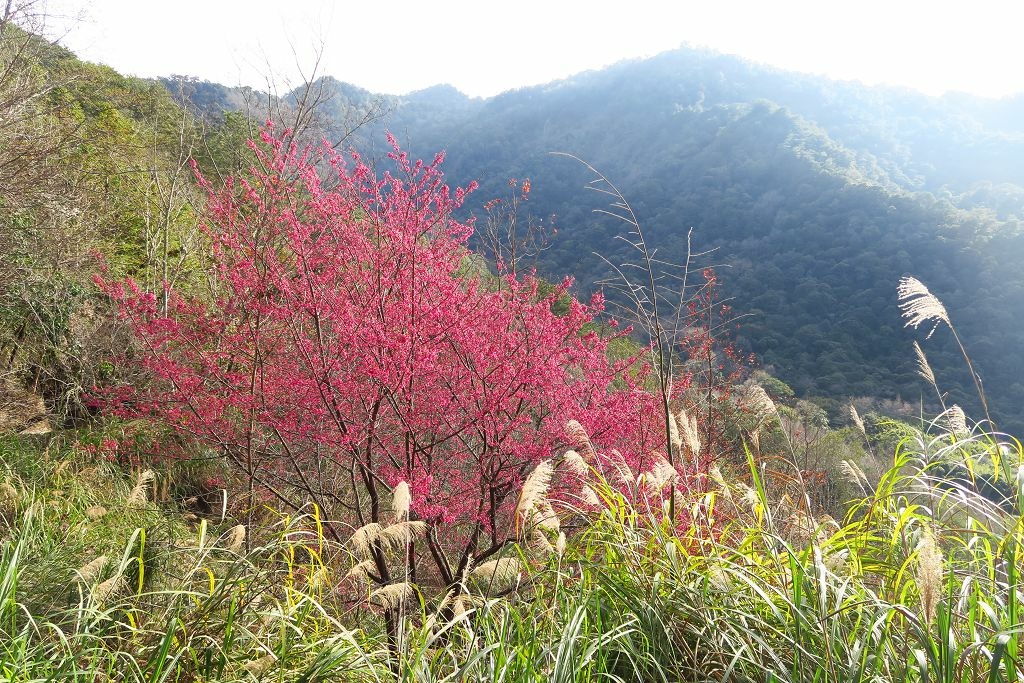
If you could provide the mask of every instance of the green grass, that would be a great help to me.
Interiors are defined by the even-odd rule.
[[[680,506],[691,522],[676,531],[667,521],[642,512],[608,484],[595,482],[604,505],[571,537],[564,553],[541,559],[522,550],[526,573],[515,590],[500,598],[478,598],[455,609],[440,596],[422,596],[401,610],[397,640],[389,642],[382,614],[365,606],[365,590],[344,577],[351,563],[345,550],[316,537],[317,515],[273,518],[244,552],[224,547],[229,523],[188,525],[171,504],[128,505],[134,478],[110,465],[95,466],[71,450],[49,449],[11,439],[0,442],[0,679],[22,681],[687,681],[1024,681],[1020,654],[1024,485],[1020,443],[985,433],[959,440],[945,434],[919,434],[901,444],[881,482],[838,523],[808,516],[799,501],[775,495],[752,455],[743,481],[710,485]],[[101,554],[109,558],[102,571],[84,577],[82,568]],[[85,512],[98,505],[108,512],[93,520]],[[105,596],[99,587],[112,578],[116,587]]]

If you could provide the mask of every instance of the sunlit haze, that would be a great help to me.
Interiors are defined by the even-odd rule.
[[[645,0],[617,3],[521,0],[517,2],[356,2],[236,0],[174,1],[102,0],[88,5],[79,0],[49,0],[52,13],[81,19],[71,22],[63,42],[85,59],[108,64],[119,71],[145,77],[182,73],[230,85],[244,84],[265,89],[270,76],[278,90],[285,90],[313,72],[318,52],[321,58],[315,74],[326,74],[376,92],[399,94],[441,83],[450,83],[471,96],[489,96],[508,89],[551,81],[628,58],[648,56],[683,45],[708,48],[789,70],[822,74],[838,79],[904,86],[930,94],[961,91],[995,98],[1024,91],[1024,44],[1019,38],[1024,6],[1015,2],[886,1],[656,2]]]

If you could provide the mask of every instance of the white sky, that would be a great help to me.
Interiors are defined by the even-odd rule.
[[[473,96],[488,96],[515,87],[538,84],[633,57],[647,56],[685,44],[710,48],[786,69],[823,74],[839,79],[907,86],[933,95],[953,90],[995,97],[1024,91],[1024,3],[1019,0],[749,0],[608,1],[378,0],[202,0],[47,0],[51,12],[67,16],[84,11],[84,19],[72,27],[62,42],[83,57],[138,76],[186,74],[230,85],[246,84],[266,89],[269,73],[282,91],[300,82],[298,71],[311,72],[317,47],[322,46],[320,72],[377,92],[399,94],[446,82]]]

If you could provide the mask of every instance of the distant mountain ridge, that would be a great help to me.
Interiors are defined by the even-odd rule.
[[[690,226],[700,249],[716,248],[715,260],[731,265],[720,274],[737,311],[745,314],[739,340],[801,393],[831,397],[869,395],[929,401],[910,352],[911,331],[904,330],[894,301],[897,280],[908,273],[921,278],[945,302],[975,358],[1001,426],[1024,426],[1024,277],[1018,268],[1024,256],[1024,96],[995,101],[960,95],[932,98],[907,91],[869,87],[780,71],[711,52],[683,49],[484,99],[468,98],[450,86],[437,86],[402,96],[379,96],[329,78],[320,83],[331,96],[324,110],[335,119],[376,102],[385,114],[359,129],[351,141],[372,157],[383,148],[383,130],[391,130],[411,154],[428,158],[441,149],[448,151],[447,172],[454,185],[479,180],[482,186],[466,208],[479,214],[484,201],[507,194],[507,178],[531,178],[534,190],[527,206],[534,215],[554,218],[559,231],[538,265],[547,276],[575,275],[584,290],[609,274],[593,251],[619,262],[627,256],[614,236],[624,228],[593,214],[600,198],[582,189],[590,179],[583,168],[548,152],[569,151],[602,171],[624,191],[652,240],[667,258],[681,258]],[[973,408],[970,380],[944,330],[924,346],[951,400]],[[229,88],[220,100],[230,109]]]

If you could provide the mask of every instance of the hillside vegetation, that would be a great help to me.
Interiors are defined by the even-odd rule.
[[[381,154],[382,129],[390,129],[417,157],[447,149],[449,177],[461,185],[477,179],[483,185],[466,209],[480,214],[485,201],[503,197],[507,178],[530,179],[534,190],[524,210],[557,231],[537,262],[543,275],[556,279],[571,273],[584,295],[609,276],[603,257],[618,265],[631,257],[628,248],[616,238],[624,226],[592,212],[605,206],[601,197],[580,190],[592,179],[584,167],[549,152],[568,152],[586,161],[613,180],[631,203],[661,257],[681,262],[691,227],[696,251],[715,250],[705,263],[726,264],[722,284],[743,319],[738,341],[801,395],[833,398],[829,413],[837,419],[842,401],[851,396],[900,398],[915,406],[923,396],[908,351],[912,337],[901,328],[892,296],[899,278],[912,274],[928,283],[959,314],[1001,426],[1017,430],[1022,424],[1024,350],[1018,321],[1024,313],[1024,287],[1017,264],[1024,253],[1020,219],[1024,210],[1022,99],[992,101],[962,96],[931,98],[909,92],[866,87],[769,69],[713,53],[680,50],[481,100],[468,98],[444,85],[402,96],[378,96],[328,78],[318,83],[328,95],[324,111],[337,120],[372,104],[386,114],[358,131],[353,138],[370,156]],[[952,400],[978,410],[972,386],[949,336],[939,331],[930,342],[930,361],[946,378]]]
[[[0,168],[0,681],[452,681],[800,681],[1023,681],[1024,447],[1004,430],[1019,420],[1017,277],[1008,260],[1020,243],[1012,195],[1019,181],[1012,102],[933,101],[767,72],[730,59],[683,51],[485,100],[470,100],[443,85],[403,97],[377,96],[326,78],[279,98],[183,78],[144,82],[86,62],[33,33],[31,18],[10,3],[0,28]],[[647,267],[603,296],[588,289],[631,257]],[[659,257],[685,260],[681,281],[658,278]],[[953,130],[950,158],[930,152],[937,129]],[[635,328],[604,311],[632,304]],[[909,388],[922,396],[915,409],[890,399]],[[884,133],[873,111],[901,106]],[[556,210],[556,233],[535,218]],[[615,213],[602,224],[591,209]]]

